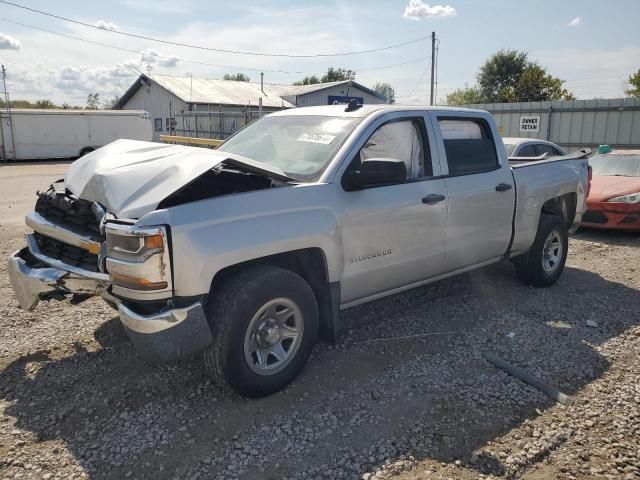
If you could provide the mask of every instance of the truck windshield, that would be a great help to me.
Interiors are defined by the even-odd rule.
[[[640,177],[640,155],[608,155],[597,155],[590,157],[588,161],[593,171],[593,175],[602,176],[617,176]]]
[[[226,141],[218,150],[239,155],[277,167],[293,179],[303,182],[316,181],[322,174],[335,154],[349,134],[361,120],[360,118],[344,118],[340,117],[291,115],[285,116],[264,117],[251,124]]]

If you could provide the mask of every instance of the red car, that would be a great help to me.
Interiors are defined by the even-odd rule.
[[[631,230],[640,231],[640,150],[614,150],[607,153],[600,153],[589,158],[589,164],[592,169],[592,176],[591,185],[587,201],[587,210],[582,219],[582,225],[586,227]]]

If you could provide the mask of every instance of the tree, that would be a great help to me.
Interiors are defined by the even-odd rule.
[[[484,103],[485,99],[482,94],[479,88],[475,86],[469,87],[466,83],[464,89],[458,89],[447,95],[446,99],[447,105],[460,105],[471,104]]]
[[[327,73],[321,77],[321,83],[340,81],[350,80],[354,80],[356,76],[356,72],[352,70],[344,69],[341,68],[335,69],[333,67],[329,67]]]
[[[43,99],[35,102],[35,108],[42,109],[53,109],[58,108],[53,102],[47,99]]]
[[[629,76],[628,81],[630,88],[624,91],[629,97],[640,97],[640,69],[635,73]]]
[[[307,76],[300,80],[293,83],[293,85],[309,85],[321,83],[350,80],[354,80],[356,76],[356,72],[352,70],[348,69],[329,67],[326,74],[319,78],[315,75]]]
[[[514,101],[516,86],[520,77],[524,71],[529,65],[526,52],[519,52],[515,50],[500,50],[489,58],[480,69],[477,75],[478,82],[482,95],[487,102],[494,103],[498,103]]]
[[[294,82],[293,85],[307,85],[316,84],[320,83],[320,79],[317,76],[314,75],[310,76],[306,76],[301,80]]]
[[[377,93],[383,95],[386,97],[388,103],[392,104],[395,103],[395,91],[393,87],[388,83],[384,82],[385,83],[378,82],[374,85],[373,90]]]
[[[91,110],[96,110],[98,109],[100,104],[99,93],[95,92],[97,93],[92,93],[88,94],[85,108]]]
[[[223,77],[224,80],[238,81],[249,82],[250,78],[242,73],[238,73],[234,74],[225,74]]]
[[[515,89],[515,101],[524,102],[558,100],[575,100],[575,97],[567,89],[563,88],[564,81],[550,75],[538,64],[532,63],[524,70],[518,79]]]
[[[576,98],[564,86],[564,81],[547,73],[545,69],[536,62],[529,61],[528,53],[515,50],[500,50],[489,58],[479,70],[477,75],[478,85],[457,90],[447,96],[447,104],[491,103],[522,102],[564,100],[572,100]]]
[[[114,95],[111,99],[106,99],[103,104],[103,108],[106,109],[113,109],[118,102],[120,98],[118,95]]]

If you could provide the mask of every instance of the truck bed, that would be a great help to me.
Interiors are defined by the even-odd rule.
[[[570,231],[578,227],[586,207],[586,197],[588,189],[588,166],[587,157],[592,153],[588,148],[563,156],[558,156],[539,159],[511,157],[509,162],[516,187],[516,201],[514,217],[514,238],[511,248],[511,257],[525,252],[531,245],[537,231],[539,219],[539,208],[552,198],[562,197],[566,198],[567,208],[573,209],[575,204],[575,215],[572,216],[573,220],[567,227]]]

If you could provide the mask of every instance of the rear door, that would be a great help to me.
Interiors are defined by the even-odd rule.
[[[444,178],[449,200],[449,208],[445,241],[446,252],[445,265],[447,271],[453,271],[496,259],[506,252],[511,236],[515,197],[514,181],[505,154],[499,154],[495,141],[497,134],[485,117],[469,112],[432,112],[432,118],[438,138],[440,157],[443,161]]]
[[[402,182],[352,191],[339,185],[339,204],[342,210],[341,219],[344,261],[341,284],[342,304],[346,305],[409,285],[442,273],[444,266],[444,245],[447,215],[447,201],[444,180],[440,178],[440,169],[434,144],[430,121],[420,112],[411,112],[411,116],[401,113],[388,114],[376,120],[366,131],[356,145],[354,156],[349,159],[349,165],[341,175],[372,158],[389,158],[403,160],[407,167],[407,178]]]

